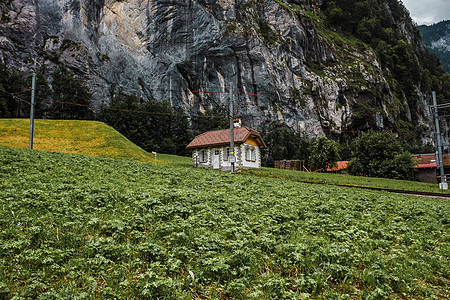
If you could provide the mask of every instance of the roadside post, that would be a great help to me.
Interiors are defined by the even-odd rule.
[[[155,156],[155,167],[157,164],[157,152],[153,151],[152,150],[152,154],[156,155]]]

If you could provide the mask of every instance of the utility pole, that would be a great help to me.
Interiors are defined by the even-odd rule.
[[[32,88],[31,99],[30,118],[30,122],[29,141],[29,149],[32,150],[33,148],[33,143],[34,123],[34,118],[35,98],[35,91],[36,77],[36,73],[33,72],[32,75]]]
[[[235,164],[234,145],[234,128],[233,109],[234,111],[233,104],[233,100],[234,102],[233,95],[233,88],[234,87],[230,86],[229,102],[230,115],[229,113],[230,121],[230,155],[229,159],[231,166],[231,173],[235,173]]]
[[[442,147],[440,132],[437,103],[436,97],[436,93],[434,90],[432,93],[434,110],[435,122],[436,129],[437,145],[438,156],[437,159],[437,166],[439,167],[440,173],[441,181],[439,184],[440,189],[448,189],[448,185],[445,178],[443,162]]]

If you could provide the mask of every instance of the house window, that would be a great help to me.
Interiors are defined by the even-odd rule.
[[[207,151],[205,150],[201,150],[200,153],[200,162],[203,162],[201,163],[207,162]]]
[[[218,156],[219,154],[219,150],[215,150],[214,155]]]
[[[254,148],[249,147],[247,148],[246,149],[246,160],[249,161],[255,161],[256,159],[256,152]]]

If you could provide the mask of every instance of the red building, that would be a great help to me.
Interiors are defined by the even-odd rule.
[[[413,156],[418,162],[414,169],[414,180],[422,182],[433,183],[438,183],[439,171],[437,167],[436,156],[435,152],[430,154],[418,154]],[[444,174],[445,172],[446,176],[450,174],[450,155],[447,153],[443,155]]]

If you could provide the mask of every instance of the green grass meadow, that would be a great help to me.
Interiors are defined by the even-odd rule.
[[[352,188],[364,186],[423,191],[437,191],[437,186],[404,181],[269,169],[249,170],[233,175],[225,172],[192,168],[190,158],[159,154],[155,157],[133,144],[109,126],[99,122],[36,120],[34,151],[28,150],[28,120],[1,119],[0,124],[0,299],[381,299],[449,299],[450,205],[447,200],[400,195]]]
[[[245,173],[232,175],[222,172],[175,165],[155,165],[150,163],[0,147],[0,299],[322,299],[445,299],[449,298],[450,204],[445,200],[408,196],[323,185],[314,185],[278,178],[260,177]]]

